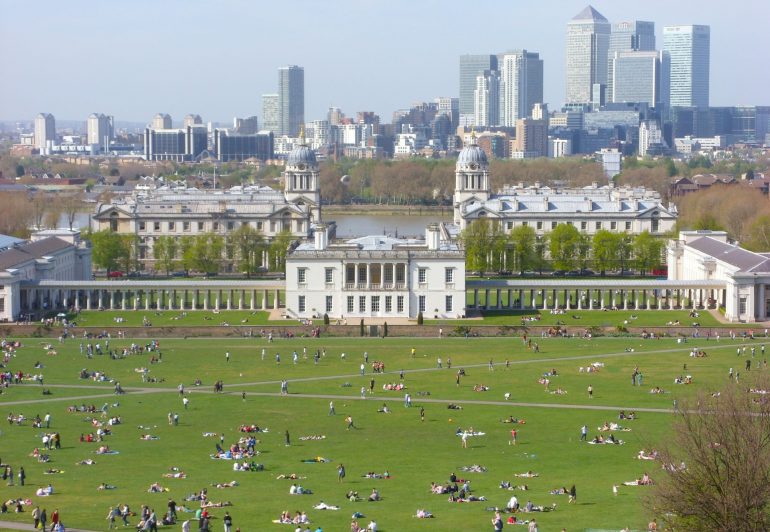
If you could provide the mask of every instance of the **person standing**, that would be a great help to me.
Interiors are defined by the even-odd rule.
[[[363,386],[361,388],[360,394],[361,392],[361,398],[364,399],[366,398],[366,388],[367,387]]]
[[[285,432],[285,446],[290,446],[290,434],[288,430],[288,428]]]
[[[437,360],[437,368],[440,369],[442,368],[442,361],[441,357],[438,357]]]
[[[568,503],[576,503],[576,488],[574,484],[573,484],[569,492],[569,499]]]
[[[338,482],[342,482],[345,477],[345,469],[344,464],[340,463],[337,469],[338,473]]]
[[[106,519],[108,522],[108,530],[112,530],[115,526],[115,517],[117,508],[115,507],[110,506],[108,510],[108,515],[107,513]]]
[[[36,506],[31,515],[34,524],[34,528],[37,529],[39,525],[40,521],[40,510],[39,506]]]
[[[503,521],[500,512],[495,512],[495,514],[493,518],[492,517],[493,530],[496,532],[501,532],[503,529]]]
[[[334,415],[336,414],[334,405],[333,401],[330,401],[329,406],[329,411],[328,415]]]
[[[592,399],[593,397],[593,389],[592,385],[589,384],[588,388],[587,389],[589,399]]]
[[[47,515],[45,507],[40,513],[39,517],[40,523],[40,529],[44,532],[46,531]]]
[[[509,445],[516,445],[517,439],[517,433],[516,429],[512,429],[511,432],[511,440],[509,443]]]
[[[20,486],[24,486],[25,484],[26,475],[23,466],[19,468],[18,477]]]
[[[468,446],[467,442],[468,434],[467,432],[463,432],[461,435],[461,444],[462,448],[467,448]]]
[[[372,378],[370,380],[370,392],[373,393],[374,388],[375,384],[375,380],[376,379]]]
[[[538,532],[538,527],[535,519],[531,519],[528,526],[528,532]]]
[[[425,412],[424,407],[421,406],[420,409],[420,416],[421,422],[424,422],[425,418]]]
[[[188,409],[189,402],[189,398],[185,396],[184,395],[182,402],[183,400],[183,403],[184,409]]]
[[[51,516],[51,531],[53,531],[55,527],[56,528],[59,523],[60,517],[58,509],[55,509]]]
[[[355,428],[353,422],[352,416],[348,415],[345,419],[345,420],[347,424],[346,430],[350,430],[351,428]]]
[[[44,416],[44,421],[46,425],[46,429],[50,428],[50,425],[51,417],[50,413],[46,413],[45,418]]]
[[[580,440],[583,441],[587,441],[587,435],[588,429],[586,425],[583,425],[581,428],[581,433]]]
[[[224,517],[223,520],[224,532],[231,532],[232,522],[232,518],[229,513],[230,512],[226,512]]]

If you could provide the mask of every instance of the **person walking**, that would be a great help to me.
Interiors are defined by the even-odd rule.
[[[337,469],[338,475],[338,482],[342,482],[345,477],[345,469],[344,464],[340,463]]]
[[[509,445],[516,445],[517,441],[517,433],[516,429],[512,429],[511,432],[511,439],[509,443]]]
[[[36,506],[33,511],[31,515],[34,524],[34,528],[37,530],[40,522],[40,510],[39,506]]]
[[[586,425],[583,425],[581,428],[581,433],[580,440],[583,441],[587,441],[587,435],[588,429]]]
[[[467,432],[463,432],[461,435],[461,444],[462,448],[467,448],[468,446],[467,442],[468,434]]]
[[[189,402],[189,398],[185,396],[184,396],[182,401],[183,403],[184,409],[188,409]]]
[[[55,509],[51,516],[51,531],[52,531],[58,526],[60,519],[58,508],[56,509]]]
[[[108,530],[112,530],[115,526],[116,515],[117,511],[117,507],[113,507],[111,505],[108,509],[108,513],[106,517],[106,519],[108,522]]]
[[[493,530],[496,532],[502,532],[503,528],[503,521],[500,512],[495,512],[495,514],[493,518],[492,517]]]
[[[336,414],[333,401],[330,401],[329,406],[329,410],[328,415],[334,415]]]
[[[347,424],[346,430],[350,430],[351,428],[355,428],[353,422],[352,416],[348,415],[345,419],[345,420]]]
[[[576,489],[575,484],[573,484],[569,492],[569,499],[568,503],[576,503]]]
[[[425,418],[425,412],[424,407],[421,406],[420,409],[420,416],[421,422],[424,422]]]
[[[285,432],[285,446],[290,446],[290,434],[288,430],[288,428]]]
[[[47,515],[46,510],[47,509],[43,508],[39,515],[40,525],[40,529],[44,532],[46,531]]]
[[[18,477],[20,486],[24,486],[25,484],[26,475],[23,466],[19,468]]]
[[[223,516],[223,520],[224,532],[231,532],[232,522],[232,518],[229,513],[230,512],[226,512],[224,518]]]

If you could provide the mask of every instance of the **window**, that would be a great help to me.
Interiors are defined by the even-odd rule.
[[[298,297],[298,312],[301,313],[305,313],[306,297],[307,296],[301,295],[299,296]]]
[[[601,230],[602,228],[602,222],[598,221],[595,224],[595,229],[597,230]]]
[[[568,224],[566,225],[573,226],[573,222],[571,221],[567,221],[566,223]]]
[[[392,312],[392,296],[385,296],[385,312],[388,313]]]
[[[372,296],[371,299],[371,312],[374,313],[378,313],[380,310],[380,296]]]
[[[527,221],[523,221],[522,224],[522,226],[526,227],[527,225],[528,227],[528,223]]]
[[[513,222],[508,221],[506,225],[508,230],[512,230],[513,228]]]
[[[334,273],[334,269],[332,268],[325,268],[325,283],[328,284],[332,284],[334,281],[333,275]]]
[[[153,230],[156,231],[160,231],[160,222],[154,222],[153,225]]]
[[[617,222],[613,221],[611,223],[611,228],[612,230],[616,230],[617,228]]]
[[[427,269],[425,268],[419,268],[418,271],[418,283],[423,284],[427,283]]]
[[[558,222],[554,221],[552,222],[551,223],[551,229],[555,229],[557,227],[557,223]]]
[[[256,225],[257,230],[262,231],[263,227],[263,222],[257,222]]]
[[[359,313],[365,313],[366,311],[366,296],[359,296]]]
[[[542,230],[543,228],[543,223],[542,221],[538,221],[537,223],[536,221],[536,226],[537,230]]]
[[[445,283],[449,284],[453,283],[454,275],[454,268],[445,268]]]
[[[347,299],[347,312],[349,313],[353,313],[354,311],[354,296],[348,296]]]
[[[739,300],[739,316],[746,314],[747,304],[747,298],[743,297],[742,296]]]
[[[230,221],[232,222],[227,222],[227,229],[229,230],[233,230],[234,228],[234,222]]]
[[[625,222],[625,230],[630,232],[632,224],[630,221],[626,221],[628,222]]]
[[[587,222],[585,221],[581,221],[580,226],[581,230],[584,231],[587,229]]]
[[[270,232],[274,233],[275,231],[276,233],[276,223],[275,221],[271,221],[270,224]]]
[[[426,296],[422,295],[421,295],[419,296],[418,297],[418,311],[423,313],[426,312]]]
[[[445,295],[445,311],[448,312],[452,312],[453,310],[453,296],[449,295]]]
[[[307,276],[307,269],[305,268],[298,268],[297,270],[297,274],[298,284],[306,284],[307,280],[306,278]]]
[[[219,230],[219,222],[213,222],[212,226],[212,230],[215,232]]]
[[[5,310],[5,298],[0,298],[0,312],[4,312]]]
[[[404,311],[404,296],[397,296],[397,312],[399,313],[403,313]]]
[[[171,231],[175,231],[175,222],[168,222],[168,230]]]
[[[333,311],[333,296],[329,295],[326,296],[325,312],[329,313]]]
[[[188,232],[190,231],[190,223],[188,222],[183,222],[183,231]]]
[[[142,221],[138,224],[140,232],[141,231],[145,231],[146,229],[146,223],[143,221]]]
[[[200,232],[204,231],[204,222],[199,222],[201,221],[197,222],[197,230]]]

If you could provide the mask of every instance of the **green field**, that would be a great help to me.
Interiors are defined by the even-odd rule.
[[[512,494],[539,505],[557,504],[556,511],[519,515],[536,518],[542,530],[643,529],[649,519],[640,501],[649,487],[621,487],[619,497],[612,496],[612,485],[640,477],[646,470],[655,479],[661,464],[635,459],[640,449],[651,448],[669,436],[672,401],[724,386],[729,366],[742,372],[746,357],[736,358],[737,341],[677,343],[675,339],[643,340],[638,338],[554,339],[536,337],[540,352],[527,348],[520,338],[343,339],[329,338],[266,341],[262,339],[160,340],[162,361],[150,364],[151,353],[115,359],[98,355],[89,360],[79,352],[80,338],[57,346],[58,355],[48,356],[37,339],[29,339],[10,361],[8,370],[45,374],[45,384],[12,385],[0,397],[5,414],[53,415],[51,430],[61,432],[62,449],[51,451],[50,463],[39,463],[28,455],[40,445],[41,429],[4,423],[0,427],[1,462],[27,471],[27,486],[0,486],[0,498],[28,497],[49,511],[59,508],[66,526],[105,531],[108,506],[126,502],[136,511],[145,503],[164,514],[168,497],[193,509],[196,503],[183,501],[186,495],[207,488],[211,501],[230,501],[235,526],[244,530],[294,530],[271,522],[283,511],[306,511],[314,525],[326,531],[349,530],[352,513],[362,513],[361,524],[376,520],[380,530],[488,530],[493,513],[485,509],[504,506]],[[253,459],[266,467],[259,472],[233,472],[232,461],[210,459],[219,437],[204,437],[203,433],[224,434],[226,446],[238,440],[240,424],[256,424],[270,431],[257,434],[259,455]],[[66,412],[68,405],[107,405],[108,413],[123,418],[104,442],[120,454],[96,456],[97,443],[79,443],[80,435],[94,430],[87,414]],[[604,421],[617,421],[618,409],[637,410],[638,420],[621,422],[632,431],[615,433],[626,445],[594,446],[579,442],[580,426],[586,424],[592,437]],[[430,482],[445,483],[450,473],[471,480],[472,494],[488,500],[461,504],[430,493]],[[104,373],[129,392],[115,396],[113,383],[79,379],[83,368]],[[309,495],[289,495],[290,480],[277,480],[277,474],[302,475],[301,485],[314,491]],[[383,383],[398,383],[401,369],[414,406],[404,407],[404,391],[383,391]],[[359,375],[365,350],[371,361],[384,361],[386,373]],[[349,489],[365,498],[376,487],[382,494],[381,502],[350,502],[343,497]],[[517,425],[519,445],[509,446],[511,424],[500,422],[511,415],[527,421]],[[569,505],[565,495],[550,495],[550,489],[577,486],[578,503]],[[463,449],[455,430],[471,428],[487,435],[469,438],[469,448]],[[567,391],[562,395],[548,393],[538,379],[553,368],[550,389]],[[529,485],[528,492],[499,489],[502,480]],[[31,523],[28,506],[23,514],[7,513],[1,519]],[[34,490],[51,482],[56,492],[50,498],[37,497]],[[644,375],[643,386],[631,386],[631,371],[638,365]],[[176,387],[184,382],[191,403],[185,411]],[[187,479],[163,478],[173,466],[187,473]],[[689,358],[689,350],[697,345],[709,352],[706,358]],[[419,507],[433,512],[435,519],[418,520],[413,516]],[[464,473],[459,468],[476,464],[486,467],[486,473]],[[214,508],[212,527],[220,527],[225,508]],[[693,385],[672,384],[678,375],[693,375]],[[339,511],[312,509],[320,501],[341,507]],[[605,363],[598,373],[578,372],[592,363]],[[339,484],[335,469],[344,462],[348,476]],[[154,481],[169,489],[168,493],[147,493]],[[220,490],[211,485],[234,480],[240,486]],[[111,348],[129,346],[131,339],[111,339]],[[327,353],[316,366],[311,358],[316,348]],[[361,399],[361,386],[368,387],[374,377],[374,392]],[[179,426],[168,425],[168,412],[179,413]],[[211,385],[221,378],[225,393],[214,394]],[[138,369],[147,367],[154,382],[144,382]],[[392,474],[390,479],[363,478],[371,472]],[[459,366],[467,371],[458,387],[454,377]],[[288,379],[288,396],[280,396],[280,380]],[[514,474],[532,470],[538,478],[515,478]],[[327,463],[303,463],[319,455],[332,460]],[[92,467],[74,465],[87,457],[97,461]],[[101,482],[117,486],[114,490],[96,491]],[[301,441],[300,436],[325,435],[326,439]],[[48,467],[64,470],[63,474],[43,475]],[[348,431],[344,419],[351,415],[356,428]],[[386,401],[393,413],[376,412]],[[336,415],[328,415],[329,401],[335,401]],[[462,410],[447,410],[448,403],[462,404]],[[757,339],[755,368],[762,357]],[[590,400],[585,389],[592,384],[595,396]],[[157,436],[158,440],[142,441],[142,434]],[[489,386],[489,391],[473,391],[475,385]],[[425,407],[425,422],[420,422],[419,407]],[[285,430],[290,432],[291,446],[285,446]],[[292,364],[292,350],[298,351],[298,364]],[[650,394],[657,385],[667,393]],[[179,512],[181,521],[194,514]]]

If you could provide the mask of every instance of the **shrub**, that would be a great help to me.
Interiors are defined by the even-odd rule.
[[[419,312],[417,318],[417,324],[419,325],[423,325],[424,321],[423,314],[422,312]]]

